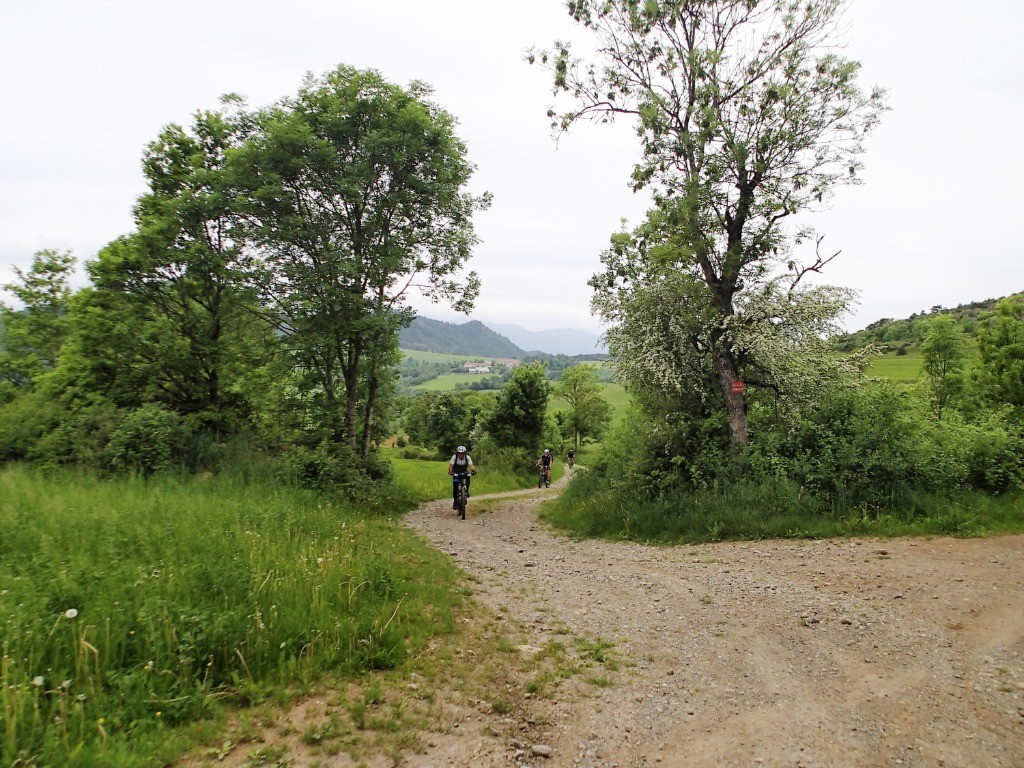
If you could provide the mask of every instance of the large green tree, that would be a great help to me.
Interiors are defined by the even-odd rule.
[[[499,394],[495,407],[487,419],[484,427],[497,446],[537,450],[544,436],[547,417],[546,413],[550,386],[546,379],[546,367],[541,363],[519,365]]]
[[[78,362],[96,388],[105,391],[119,406],[159,401],[180,414],[195,414],[204,425],[223,432],[233,429],[248,408],[236,385],[242,375],[267,357],[269,338],[255,312],[255,293],[248,287],[249,253],[238,233],[239,213],[224,167],[227,153],[245,140],[248,121],[239,108],[197,113],[189,129],[170,124],[146,150],[143,166],[149,189],[135,206],[136,231],[109,244],[88,267],[94,286],[80,301],[77,348],[83,358]]]
[[[792,289],[808,271],[818,271],[831,257],[819,255],[801,265],[791,249],[809,233],[788,231],[783,223],[823,202],[838,184],[855,182],[864,135],[874,126],[883,107],[881,91],[865,94],[857,85],[858,64],[838,56],[827,47],[842,4],[836,0],[568,0],[569,14],[593,33],[598,50],[588,61],[575,58],[567,44],[529,56],[551,70],[556,94],[567,94],[573,105],[563,113],[549,112],[556,130],[565,131],[583,120],[609,121],[623,115],[634,121],[643,154],[632,174],[632,185],[652,191],[655,208],[638,237],[648,263],[643,289],[657,290],[664,276],[685,274],[688,322],[678,343],[698,343],[710,367],[734,447],[748,442],[739,343],[732,330],[746,322],[773,322],[772,317],[739,316],[744,293],[763,291],[780,272],[788,272]],[[599,278],[611,290],[623,280],[613,261]],[[604,302],[596,308],[614,323],[625,305],[612,309]],[[666,326],[680,308],[663,305]]]
[[[260,278],[264,302],[306,390],[311,393],[309,421],[316,425],[317,437],[367,458],[382,411],[393,389],[393,366],[398,360],[397,331],[413,317],[408,301],[411,288],[467,312],[480,287],[475,274],[463,271],[476,240],[470,216],[490,200],[465,190],[473,171],[451,115],[430,101],[430,88],[416,81],[405,89],[385,81],[379,73],[342,66],[319,78],[309,77],[298,95],[258,114],[256,134],[229,159],[248,220],[247,236],[260,251],[264,269]]]

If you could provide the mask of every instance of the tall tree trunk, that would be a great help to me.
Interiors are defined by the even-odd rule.
[[[712,353],[715,370],[718,377],[723,396],[723,400],[727,414],[730,436],[730,442],[734,451],[748,444],[747,414],[745,404],[745,394],[735,391],[734,384],[740,381],[732,355],[722,347],[720,339],[716,339]]]
[[[361,454],[364,461],[368,458],[371,446],[373,420],[373,416],[379,384],[377,359],[373,359],[368,373],[367,392],[364,415]]]

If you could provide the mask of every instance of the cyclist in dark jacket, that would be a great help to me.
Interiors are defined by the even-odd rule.
[[[457,481],[457,473],[467,473],[466,481],[467,497],[469,496],[471,478],[476,472],[472,459],[467,452],[465,446],[460,445],[450,460],[448,470],[448,474],[453,477],[453,509],[457,509],[457,490],[458,486]]]
[[[551,476],[551,469],[554,459],[550,449],[545,449],[539,460],[538,458],[537,466],[543,468],[545,476],[545,482],[550,484]]]

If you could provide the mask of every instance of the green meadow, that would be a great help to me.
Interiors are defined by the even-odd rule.
[[[412,389],[419,391],[434,391],[438,392],[455,390],[458,384],[470,384],[478,382],[485,378],[491,378],[494,374],[466,373],[453,373],[449,374],[443,374],[433,379],[418,385]]]
[[[911,352],[902,356],[890,353],[872,360],[867,371],[868,375],[883,378],[887,378],[902,383],[911,384],[917,382],[922,373],[923,360],[920,352]]]
[[[0,643],[4,652],[0,666],[0,758],[4,765],[166,765],[190,742],[207,738],[223,714],[223,702],[247,703],[302,690],[311,682],[329,675],[350,678],[368,670],[393,668],[423,649],[431,637],[452,631],[458,578],[450,562],[403,527],[394,513],[330,501],[307,491],[270,484],[245,484],[221,477],[103,480],[71,472],[46,474],[10,465],[0,472]]]

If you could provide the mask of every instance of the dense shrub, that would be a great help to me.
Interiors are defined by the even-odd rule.
[[[112,432],[107,450],[110,468],[117,473],[136,473],[148,476],[158,472],[169,471],[180,465],[182,455],[189,436],[188,431],[179,415],[156,404],[146,404],[127,413],[119,426]]]
[[[867,530],[889,515],[906,520],[943,519],[942,532],[964,532],[964,510],[978,503],[971,493],[1017,493],[1024,487],[1024,432],[1009,409],[975,413],[970,420],[952,409],[938,419],[925,390],[913,390],[883,381],[823,393],[820,401],[801,411],[782,413],[754,400],[750,412],[751,445],[743,453],[731,453],[725,424],[713,414],[699,420],[687,412],[635,410],[623,419],[551,512],[552,516],[575,530],[597,534],[691,541],[749,536],[813,535],[813,531],[833,532],[837,524],[852,532]],[[823,527],[813,520],[834,521]]]

